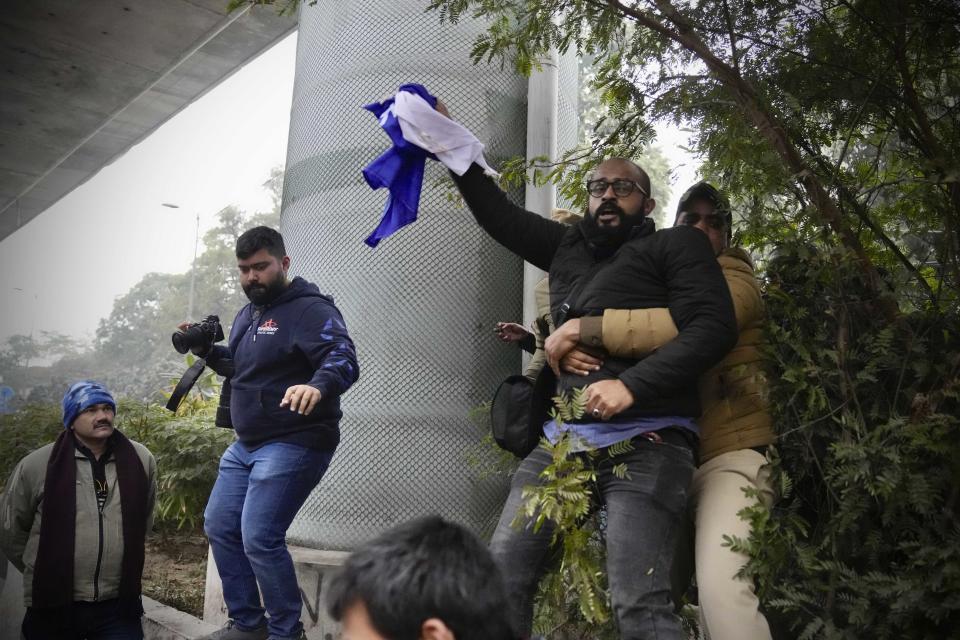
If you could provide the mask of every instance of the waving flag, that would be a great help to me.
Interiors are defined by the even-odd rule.
[[[423,180],[426,157],[439,160],[458,175],[464,174],[473,162],[477,162],[490,175],[498,175],[487,163],[483,156],[483,146],[469,130],[435,110],[437,100],[422,85],[412,83],[401,85],[394,97],[364,107],[375,115],[394,145],[362,170],[366,182],[374,189],[387,187],[389,194],[380,223],[364,243],[374,248],[383,239],[416,220]]]
[[[375,115],[393,143],[392,147],[376,159],[361,172],[372,189],[387,187],[389,193],[381,221],[374,231],[364,242],[374,248],[380,241],[416,219],[422,186],[425,164],[428,152],[404,139],[394,108],[395,97],[382,102],[370,104],[364,107]],[[435,107],[437,100],[420,84],[403,84],[397,93],[408,92],[416,94],[429,104],[431,109]]]

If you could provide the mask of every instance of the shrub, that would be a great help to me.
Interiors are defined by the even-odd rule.
[[[30,452],[56,439],[63,430],[61,407],[59,403],[34,403],[25,406],[13,413],[0,415],[0,487],[5,486],[7,480],[17,463]]]
[[[213,426],[214,401],[209,401],[209,406],[202,411],[186,415],[175,415],[160,406],[132,403],[124,405],[125,417],[122,428],[131,438],[144,444],[156,457],[159,471],[156,519],[158,525],[193,529],[202,526],[203,511],[217,475],[219,459],[223,452],[236,439],[233,430]]]
[[[156,457],[158,468],[158,486],[156,520],[157,526],[195,529],[201,527],[203,511],[217,474],[219,458],[223,452],[235,439],[234,431],[213,426],[213,417],[216,405],[216,394],[205,389],[202,396],[194,393],[176,415],[157,405],[122,399],[118,407],[116,426],[129,437],[147,447]],[[17,462],[30,452],[54,440],[62,430],[60,403],[29,404],[15,413],[0,416],[0,487],[4,484]]]
[[[778,257],[768,298],[770,355],[777,371],[770,388],[770,405],[776,415],[779,433],[778,454],[773,465],[783,497],[772,514],[755,508],[744,514],[754,523],[751,539],[731,541],[753,557],[745,571],[755,577],[771,616],[791,638],[945,638],[960,626],[960,521],[957,516],[960,469],[960,420],[957,401],[960,396],[960,335],[956,309],[918,309],[891,325],[875,312],[874,301],[860,296],[859,275],[845,254],[824,246],[813,252],[798,246]]]

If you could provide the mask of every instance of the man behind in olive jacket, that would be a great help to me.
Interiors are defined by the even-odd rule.
[[[606,537],[608,578],[615,618],[622,638],[685,639],[670,599],[670,569],[673,558],[673,534],[683,509],[694,465],[697,428],[694,419],[701,413],[696,383],[699,376],[722,358],[738,339],[731,297],[706,236],[693,228],[680,227],[657,232],[648,216],[655,206],[647,174],[632,161],[614,157],[601,163],[587,183],[589,206],[583,221],[571,228],[515,206],[477,164],[454,180],[478,223],[498,242],[532,264],[549,272],[551,311],[558,328],[569,318],[602,315],[606,308],[668,307],[680,331],[677,338],[644,359],[609,357],[587,376],[559,374],[559,392],[585,387],[586,416],[561,428],[551,421],[545,425],[546,437],[555,442],[565,430],[584,448],[595,448],[600,454],[583,460],[595,469],[598,498],[607,508]],[[533,595],[545,567],[553,530],[550,521],[534,532],[532,520],[519,530],[511,525],[521,507],[523,487],[543,482],[539,474],[551,461],[550,453],[541,445],[524,460],[513,477],[511,490],[490,547],[502,570],[520,633],[530,634]],[[607,448],[631,449],[614,457]]]
[[[26,640],[86,639],[135,640],[143,639],[141,593],[145,534],[151,527],[156,491],[156,461],[144,446],[130,440],[113,427],[117,405],[108,390],[97,382],[83,381],[70,386],[63,399],[63,432],[57,440],[25,456],[12,472],[0,502],[0,550],[23,575],[24,598],[27,611],[21,628]]]

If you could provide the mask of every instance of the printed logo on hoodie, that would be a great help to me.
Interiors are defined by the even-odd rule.
[[[273,335],[279,330],[279,326],[272,318],[266,320],[258,327],[257,331],[257,335]]]

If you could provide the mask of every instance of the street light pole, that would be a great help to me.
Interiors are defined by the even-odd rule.
[[[189,291],[188,314],[188,318],[192,323],[195,319],[194,314],[194,300],[196,271],[196,267],[199,237],[199,213],[196,213],[194,252],[191,270],[190,286]]]
[[[196,222],[195,229],[195,236],[193,260],[191,267],[187,321],[194,322],[194,301],[195,289],[196,267],[199,239],[199,213],[195,213],[195,218]],[[163,207],[174,209],[180,209],[179,205],[172,203],[162,203]]]

